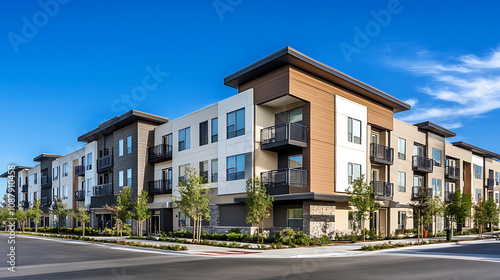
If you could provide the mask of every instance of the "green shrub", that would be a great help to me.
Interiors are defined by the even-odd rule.
[[[293,244],[294,239],[296,235],[295,231],[292,229],[285,229],[281,231],[276,233],[274,237],[274,240],[277,242],[281,242],[281,243],[290,245]]]
[[[243,234],[231,232],[226,235],[227,239],[227,240],[232,241],[241,241],[243,238]]]
[[[241,232],[241,228],[232,228],[234,229],[230,229],[229,232],[229,233],[233,233],[240,234]]]

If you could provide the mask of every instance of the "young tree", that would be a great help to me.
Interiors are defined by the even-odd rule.
[[[417,194],[417,199],[410,204],[413,214],[413,218],[417,225],[417,241],[419,245],[421,240],[423,241],[423,237],[424,225],[428,224],[432,222],[432,217],[430,209],[431,209],[431,195],[426,190],[422,190]]]
[[[140,194],[137,198],[137,200],[135,204],[135,208],[134,219],[137,220],[138,237],[142,237],[142,231],[143,221],[149,217],[150,213],[149,208],[146,204],[148,200],[148,192],[144,190],[142,190]]]
[[[436,237],[437,231],[437,219],[440,219],[444,213],[444,209],[445,207],[442,201],[439,196],[435,196],[434,199],[431,200],[430,204],[429,213],[432,217],[432,220],[436,222],[434,227],[433,228],[434,237]]]
[[[55,215],[57,218],[57,222],[58,234],[59,232],[61,226],[61,222],[66,219],[66,218],[71,212],[71,210],[67,209],[67,205],[63,202],[61,198],[58,198],[52,206],[52,208],[50,211],[50,213]]]
[[[247,213],[246,220],[247,223],[257,223],[258,227],[257,232],[257,236],[259,236],[259,228],[261,228],[262,236],[262,242],[264,242],[264,228],[263,221],[270,216],[273,205],[274,199],[267,193],[266,189],[262,184],[258,178],[253,178],[246,181],[246,197],[245,201]]]
[[[492,234],[493,232],[494,224],[498,224],[499,220],[500,209],[492,198],[490,198],[484,202],[484,211],[485,209],[486,222],[490,224],[490,228]]]
[[[360,178],[354,179],[352,185],[348,189],[346,193],[348,194],[350,203],[355,207],[356,215],[361,221],[361,226],[362,230],[363,240],[364,242],[366,240],[365,227],[365,220],[372,215],[369,215],[376,211],[380,208],[380,204],[376,203],[374,189],[364,181],[364,175],[361,175]]]
[[[481,200],[476,204],[474,206],[474,213],[473,217],[475,225],[479,227],[479,231],[478,238],[481,238],[484,226],[485,223],[489,221],[488,220],[487,214],[488,216],[487,210],[485,206],[486,202]]]
[[[28,217],[28,212],[20,209],[17,209],[15,212],[15,217],[18,223],[19,222],[21,225],[23,233],[25,230],[25,224]]]
[[[114,218],[116,222],[117,232],[117,243],[120,243],[119,224],[120,222],[118,218],[118,214],[117,207],[114,205],[109,206],[109,205],[105,204],[103,208],[108,211],[112,218]]]
[[[127,219],[133,218],[133,211],[135,204],[132,200],[132,190],[130,186],[126,186],[120,191],[120,195],[117,198],[117,206],[111,206],[105,205],[104,209],[106,209],[110,212],[112,216],[114,216],[117,222],[117,242],[121,242],[123,239],[122,229],[122,225],[126,223]]]
[[[89,222],[90,220],[90,216],[88,212],[86,210],[82,209],[78,209],[73,211],[73,215],[77,221],[81,223],[82,229],[82,235],[85,236],[85,224]]]
[[[29,209],[28,213],[28,217],[33,221],[34,221],[35,227],[35,232],[37,232],[38,224],[42,218],[43,212],[40,208],[41,201],[38,199],[33,203],[33,206]]]
[[[205,178],[200,176],[198,170],[194,168],[187,168],[184,183],[180,182],[177,188],[178,194],[174,198],[175,203],[184,214],[192,218],[194,222],[193,231],[193,241],[197,242],[201,241],[201,226],[203,219],[210,220],[210,197],[208,185],[205,185]]]

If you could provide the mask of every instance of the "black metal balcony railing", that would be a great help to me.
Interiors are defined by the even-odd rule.
[[[49,176],[42,176],[41,179],[41,187],[43,187],[41,188],[50,187],[52,183],[51,177]]]
[[[21,203],[21,207],[25,208],[29,208],[29,206],[30,206],[28,201],[22,201]]]
[[[453,179],[458,180],[460,177],[460,170],[458,167],[450,166],[446,166],[445,169],[445,174],[446,178],[451,179]]]
[[[85,190],[77,190],[75,191],[74,200],[77,201],[84,201],[85,199]]]
[[[373,189],[375,194],[379,199],[382,198],[382,199],[387,198],[392,198],[394,193],[394,190],[393,183],[377,181],[373,181],[372,184]]]
[[[152,194],[171,194],[172,192],[172,184],[171,180],[156,180],[154,181],[150,181],[149,184],[149,193]]]
[[[23,184],[22,187],[22,192],[28,192],[28,184]]]
[[[74,167],[75,171],[75,175],[78,176],[84,176],[85,174],[85,166],[83,165],[78,165]]]
[[[491,178],[487,178],[489,179],[486,179],[486,183],[485,181],[487,189],[491,191],[494,190],[495,184],[495,180]]]
[[[431,199],[433,194],[432,188],[414,187],[416,186],[412,187],[412,199],[418,199],[422,197],[423,196],[429,196]]]
[[[370,146],[370,158],[372,162],[383,164],[392,165],[394,160],[394,149],[390,147],[374,143],[373,142]]]
[[[307,171],[299,169],[291,169],[288,168],[284,169],[280,169],[271,171],[261,172],[261,180],[262,184],[266,187],[268,193],[272,195],[283,194],[289,194],[292,187],[296,187],[305,188],[308,186],[307,181]]]
[[[165,161],[168,161],[172,159],[172,145],[162,144],[152,147],[148,148],[148,159],[150,163],[157,163]]]
[[[112,169],[113,165],[113,155],[107,155],[102,157],[97,160],[97,171],[98,173],[107,171]]]
[[[48,198],[49,197],[41,197],[40,202],[41,206],[48,206],[50,202]]]
[[[416,171],[428,173],[432,173],[434,164],[432,159],[420,156],[413,156],[412,161],[412,166],[414,171]]]
[[[261,149],[266,150],[276,150],[287,148],[288,146],[299,147],[307,148],[307,143],[308,131],[307,127],[296,123],[285,123],[265,128],[261,130]]]
[[[112,183],[108,183],[106,184],[98,185],[93,187],[93,191],[92,196],[102,196],[113,195],[113,185]]]
[[[112,194],[111,195],[97,196],[92,196],[91,199],[91,203],[90,207],[93,208],[102,208],[106,205],[110,206],[118,204],[117,203],[117,196],[116,196]]]
[[[452,200],[454,193],[454,191],[445,191],[444,194],[444,201],[446,202],[450,202]]]

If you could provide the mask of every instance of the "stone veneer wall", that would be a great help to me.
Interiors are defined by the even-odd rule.
[[[333,238],[335,230],[335,202],[308,201],[303,201],[303,232],[313,237],[320,237],[324,235],[327,235]]]

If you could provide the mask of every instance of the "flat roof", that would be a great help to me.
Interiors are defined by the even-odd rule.
[[[480,155],[486,157],[494,159],[500,159],[500,154],[495,153],[478,147],[462,141],[458,142],[453,142],[452,145],[465,149],[472,151],[472,152]]]
[[[428,121],[424,122],[422,122],[414,125],[421,129],[429,131],[441,136],[445,138],[451,137],[455,137],[456,135],[457,134],[447,129],[432,122]]]
[[[224,78],[224,84],[231,87],[236,88],[261,76],[287,65],[293,66],[307,72],[357,93],[365,97],[392,108],[394,113],[409,110],[412,106],[390,95],[371,86],[353,78],[331,67],[317,61],[303,54],[288,46],[244,68]]]
[[[39,162],[45,159],[49,159],[51,158],[56,159],[62,157],[61,155],[50,154],[46,153],[42,153],[42,154],[34,158],[34,161]]]
[[[159,125],[169,122],[168,118],[166,118],[134,110],[132,110],[119,116],[113,118],[101,124],[95,129],[85,134],[78,137],[78,141],[83,142],[90,142],[95,140],[102,136],[111,134],[115,130],[122,128],[136,122],[140,120],[151,122]]]
[[[18,171],[25,169],[30,169],[33,167],[21,166],[16,166],[14,170],[15,171],[17,172]],[[4,172],[4,173],[0,175],[0,178],[7,178],[8,176],[8,171]]]

